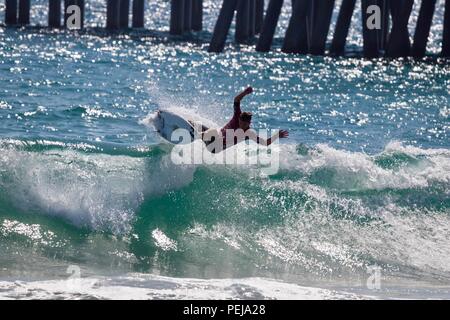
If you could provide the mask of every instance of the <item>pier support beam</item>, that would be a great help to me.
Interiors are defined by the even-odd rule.
[[[63,14],[64,18],[64,22],[63,26],[67,28],[71,28],[68,25],[68,19],[72,16],[73,12],[71,10],[69,13],[68,9],[70,6],[75,5],[80,9],[80,24],[79,29],[82,29],[84,26],[85,6],[85,1],[83,0],[64,0],[64,10]]]
[[[184,0],[184,31],[186,32],[190,32],[192,29],[192,13],[193,5],[192,0]]]
[[[250,0],[238,0],[236,19],[235,41],[238,43],[244,43],[248,41],[250,33],[249,23],[250,7]]]
[[[17,21],[17,23],[23,26],[30,24],[30,0],[19,0],[19,17]]]
[[[19,0],[19,5],[18,24],[21,25],[28,25],[30,22],[30,0]]]
[[[249,0],[249,15],[248,19],[249,23],[249,37],[250,39],[254,37],[256,33],[255,30],[255,20],[256,18],[255,13],[256,5],[255,0]]]
[[[390,1],[390,5],[393,22],[393,26],[389,37],[389,41],[387,45],[386,56],[392,58],[401,57],[405,57],[410,54],[411,46],[410,40],[409,38],[408,23],[411,13],[414,1],[415,0],[393,0],[395,1]]]
[[[348,34],[352,16],[355,8],[356,0],[343,0],[339,13],[338,18],[336,25],[330,50],[330,54],[336,56],[343,55],[345,51],[345,47],[346,41]]]
[[[264,0],[255,0],[255,34],[259,34],[261,33],[264,17]]]
[[[80,7],[81,18],[80,25],[80,29],[83,29],[84,27],[84,14],[86,6],[84,4],[85,0],[76,0],[76,4]]]
[[[64,4],[63,9],[64,7],[63,14],[63,27],[66,27],[67,29],[67,21],[69,16],[68,12],[68,8],[76,3],[76,0],[64,0]]]
[[[61,0],[49,0],[48,21],[48,26],[52,28],[60,28],[61,26]]]
[[[422,0],[419,15],[417,22],[413,43],[411,55],[416,58],[421,58],[425,56],[428,39],[436,4],[436,0]]]
[[[311,18],[312,0],[294,0],[293,5],[292,14],[289,23],[285,36],[282,48],[282,51],[286,53],[300,53],[304,54],[308,53],[309,49],[309,35],[311,23]]]
[[[192,0],[192,30],[195,31],[201,31],[203,28],[203,0]]]
[[[445,4],[444,23],[443,37],[442,46],[442,56],[446,57],[450,57],[450,0],[446,0]]]
[[[310,53],[316,55],[324,55],[325,52],[326,42],[330,26],[334,7],[335,3],[335,0],[313,0],[312,4],[314,9],[313,24],[312,36],[310,42]]]
[[[144,0],[133,0],[132,9],[132,27],[135,28],[143,28],[144,26],[144,20],[145,4]]]
[[[109,30],[115,30],[119,28],[119,18],[120,0],[107,0],[107,13],[106,28]]]
[[[270,0],[264,20],[263,25],[259,39],[256,48],[257,51],[262,52],[268,52],[272,44],[273,38],[276,28],[281,11],[282,6],[283,4],[283,0]]]
[[[182,35],[184,30],[184,14],[185,0],[171,0],[171,7],[170,28],[170,34],[173,35]]]
[[[8,25],[16,25],[17,23],[17,6],[18,8],[17,0],[5,0],[5,24]]]
[[[119,28],[124,29],[130,28],[129,27],[129,20],[130,4],[130,0],[118,0],[120,1],[119,10]]]
[[[216,23],[211,41],[209,47],[208,52],[222,52],[224,48],[227,35],[233,19],[235,10],[236,10],[238,1],[236,0],[224,0],[222,5],[218,19]]]
[[[378,0],[379,5],[381,9],[381,20],[382,18],[381,24],[381,28],[382,28],[379,33],[379,49],[383,51],[385,51],[386,50],[389,32],[390,24],[390,10],[389,1],[392,1],[390,0]]]
[[[369,29],[368,25],[369,21],[369,17],[374,14],[374,12],[368,13],[368,9],[370,9],[370,7],[375,5],[378,6],[379,4],[377,0],[362,0],[362,13],[363,35],[363,51],[364,57],[369,58],[374,58],[379,57],[379,46],[380,30],[375,28],[376,29]]]

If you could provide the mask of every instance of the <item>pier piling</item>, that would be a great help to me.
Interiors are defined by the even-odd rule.
[[[69,16],[68,12],[68,8],[76,3],[76,0],[64,0],[64,4],[63,19],[63,26],[66,27],[67,27],[67,21]]]
[[[184,30],[184,14],[185,0],[171,0],[171,7],[170,28],[170,34],[173,35],[182,35]]]
[[[48,26],[52,28],[60,28],[61,26],[61,0],[49,0],[48,21]]]
[[[450,0],[446,0],[445,4],[444,23],[443,37],[442,46],[442,56],[445,57],[450,57]]]
[[[18,5],[17,0],[5,0],[5,24],[8,25],[16,25],[17,23],[17,7]]]
[[[282,48],[282,51],[286,53],[302,53],[306,54],[309,50],[309,34],[311,22],[311,12],[312,0],[296,0],[293,3],[292,13],[287,30],[285,36]]]
[[[119,10],[119,28],[123,29],[127,29],[129,26],[129,20],[130,4],[130,0],[118,0],[120,1]]]
[[[313,25],[312,36],[310,42],[310,53],[316,55],[323,55],[325,52],[326,42],[331,22],[331,20],[334,8],[335,0],[313,0],[312,4],[314,9],[313,21]]]
[[[19,0],[19,7],[18,20],[18,24],[23,26],[25,25],[29,25],[30,21],[30,0]]]
[[[135,28],[143,28],[144,26],[144,18],[145,4],[144,0],[133,0],[132,9],[132,27]]]
[[[419,15],[415,32],[414,37],[411,55],[416,58],[421,58],[425,56],[428,39],[436,4],[436,0],[422,0]]]
[[[187,32],[191,32],[192,28],[192,19],[193,5],[192,0],[184,0],[184,31]]]
[[[277,25],[283,4],[283,0],[270,0],[266,13],[263,24],[260,36],[257,43],[256,50],[260,52],[267,52],[270,50]]]
[[[260,34],[262,28],[264,17],[264,0],[255,0],[255,34]]]
[[[203,0],[192,0],[192,30],[195,31],[200,31],[203,29],[203,25],[202,20],[203,22]]]
[[[378,0],[378,3],[381,9],[381,27],[382,29],[380,30],[378,39],[379,41],[379,50],[381,50],[383,54],[386,49],[389,32],[390,24],[390,16],[389,1],[392,1],[390,0]]]
[[[393,26],[391,32],[389,36],[389,41],[387,45],[386,56],[393,58],[401,57],[405,57],[409,55],[411,50],[411,45],[409,37],[408,24],[414,2],[414,0],[397,0],[393,1],[390,1],[390,5],[393,22]]]
[[[252,39],[255,35],[256,34],[255,27],[255,20],[256,18],[255,13],[256,5],[255,0],[249,0],[249,15],[248,19],[249,27],[249,39]]]
[[[235,39],[236,43],[244,43],[248,41],[250,34],[249,18],[250,14],[250,0],[238,0],[237,10],[236,17],[236,22]]]
[[[345,46],[351,22],[351,18],[352,18],[356,3],[356,0],[343,0],[340,9],[338,16],[338,19],[336,24],[332,42],[330,50],[330,54],[337,56],[343,55],[345,51]]]
[[[120,0],[107,0],[107,13],[106,28],[109,30],[114,30],[119,29],[119,18]]]
[[[232,22],[234,16],[234,12],[236,11],[238,0],[223,0],[223,2],[219,15],[218,19],[216,23],[211,41],[209,47],[208,52],[222,52],[224,48],[228,32]]]
[[[371,29],[369,25],[369,17],[374,13],[367,10],[374,6],[378,6],[379,4],[377,0],[362,0],[361,10],[362,10],[363,37],[363,51],[364,57],[369,58],[374,58],[379,57],[379,42],[380,34],[379,29],[375,28]],[[381,28],[381,21],[379,21],[380,25]]]
[[[75,5],[80,9],[80,24],[79,29],[82,29],[84,26],[84,18],[85,12],[84,14],[85,8],[85,1],[83,0],[64,0],[64,10],[63,14],[64,20],[64,27],[68,28],[68,20],[73,13],[74,12],[69,12],[68,9],[70,6]]]
[[[81,17],[80,24],[80,29],[83,29],[84,27],[85,9],[85,0],[76,0],[76,4],[79,6],[80,10]]]

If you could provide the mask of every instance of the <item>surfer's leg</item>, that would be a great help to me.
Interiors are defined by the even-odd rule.
[[[201,135],[202,139],[205,143],[208,142],[210,143],[214,141],[216,136],[217,136],[218,132],[218,130],[213,128],[211,129],[209,129],[205,127],[206,130],[201,132]]]
[[[203,138],[203,134],[209,130],[211,130],[208,127],[202,124],[198,123],[191,120],[188,120],[189,124],[193,127],[196,132],[202,135],[202,139]]]
[[[215,128],[216,129],[210,129],[202,133],[202,140],[205,144],[208,151],[212,153],[218,153],[222,151],[223,149],[223,140],[221,132],[219,129]]]

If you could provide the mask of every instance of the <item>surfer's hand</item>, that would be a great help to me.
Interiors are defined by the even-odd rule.
[[[250,86],[246,88],[244,92],[246,93],[244,94],[248,94],[247,95],[252,93],[253,92],[253,88]]]
[[[279,133],[279,137],[282,138],[287,138],[289,136],[289,132],[286,130],[280,130]]]

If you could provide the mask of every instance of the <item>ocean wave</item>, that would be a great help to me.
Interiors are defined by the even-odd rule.
[[[446,149],[423,149],[403,145],[397,142],[389,143],[383,152],[373,156],[358,152],[339,150],[320,144],[310,148],[296,145],[281,145],[278,151],[280,155],[280,171],[271,178],[255,178],[246,166],[194,165],[176,165],[170,159],[170,149],[163,145],[141,150],[123,150],[108,154],[103,153],[106,148],[84,143],[71,144],[54,141],[31,141],[3,140],[1,144],[1,173],[0,188],[7,193],[13,193],[17,203],[35,205],[51,214],[68,211],[67,217],[78,224],[86,224],[85,212],[94,212],[102,216],[115,210],[124,217],[132,216],[144,199],[149,198],[185,187],[193,182],[196,171],[204,172],[205,183],[220,180],[216,185],[210,183],[206,186],[213,189],[210,193],[219,191],[232,192],[250,178],[254,190],[275,190],[280,183],[293,201],[303,198],[295,193],[305,194],[313,189],[315,198],[326,198],[328,193],[334,196],[351,195],[362,200],[365,196],[396,195],[407,199],[409,193],[415,196],[426,193],[433,202],[441,200],[442,209],[447,210],[449,206],[450,182],[450,152]],[[96,227],[92,220],[88,225]]]
[[[388,274],[422,280],[425,274],[432,280],[450,281],[450,249],[447,239],[450,208],[450,153],[445,149],[422,149],[395,142],[389,144],[381,154],[372,155],[335,149],[326,145],[307,146],[295,145],[280,145],[280,170],[276,175],[262,177],[254,174],[252,166],[178,165],[172,163],[167,145],[152,146],[149,152],[114,155],[49,144],[44,149],[3,142],[0,155],[0,213],[9,212],[8,221],[14,222],[3,226],[2,236],[6,242],[15,233],[23,214],[57,218],[88,230],[120,236],[130,246],[126,255],[143,270],[155,264],[164,269],[163,265],[172,259],[194,261],[195,269],[208,262],[218,267],[216,277],[229,268],[246,270],[248,264],[263,273],[302,274],[303,278],[361,274],[371,265],[381,265]],[[167,256],[161,262],[154,254]]]

